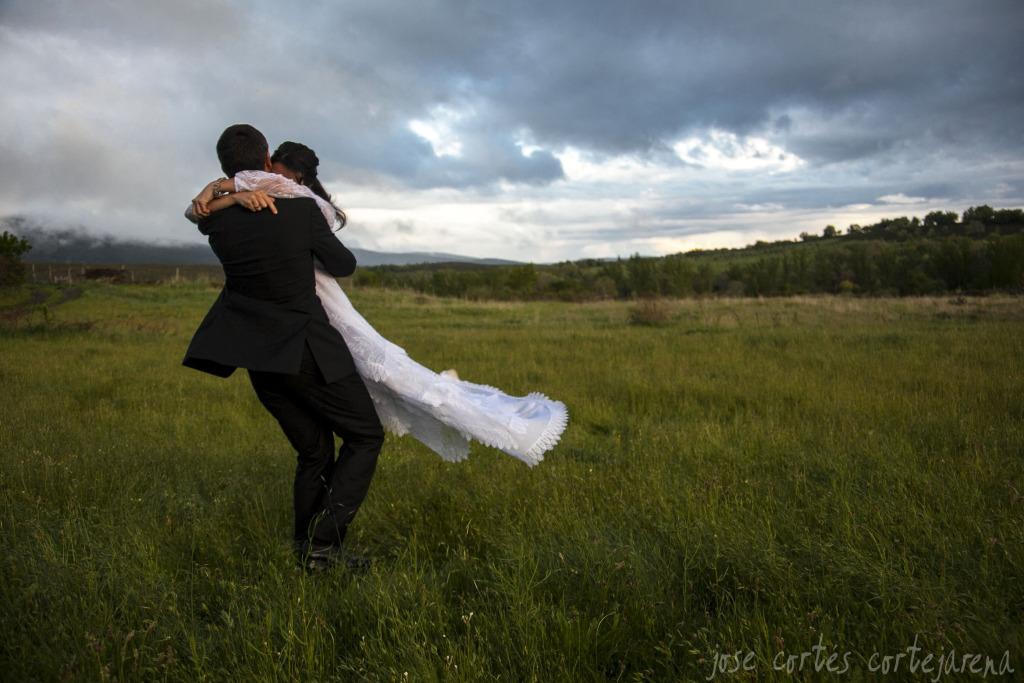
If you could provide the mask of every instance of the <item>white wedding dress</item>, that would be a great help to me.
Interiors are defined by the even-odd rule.
[[[398,435],[410,434],[446,460],[456,462],[468,457],[471,441],[475,440],[503,451],[532,466],[543,460],[544,453],[556,445],[567,424],[568,414],[566,406],[539,393],[518,397],[509,396],[495,387],[468,382],[446,373],[436,373],[411,359],[404,349],[385,339],[356,311],[334,277],[329,275],[315,259],[316,291],[332,325],[342,334],[353,356],[357,370],[365,382],[384,429]],[[272,196],[281,198],[308,197],[315,199],[330,226],[336,225],[335,208],[306,187],[277,174],[259,171],[244,171],[234,175],[236,190],[261,190]]]

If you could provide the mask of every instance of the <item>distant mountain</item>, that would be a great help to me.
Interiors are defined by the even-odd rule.
[[[350,249],[355,255],[359,264],[365,266],[390,265],[403,265],[441,263],[466,263],[478,265],[515,265],[519,262],[504,259],[492,258],[477,258],[441,252],[404,252],[400,253],[380,252],[352,247]]]
[[[121,239],[110,236],[98,236],[79,228],[51,229],[19,216],[0,219],[0,230],[6,230],[26,239],[33,245],[24,258],[29,262],[115,264],[216,265],[218,260],[206,244],[165,244]],[[477,258],[441,252],[423,252],[389,253],[351,247],[359,265],[364,266],[446,263],[463,263],[479,265],[515,265],[514,261],[492,258]]]

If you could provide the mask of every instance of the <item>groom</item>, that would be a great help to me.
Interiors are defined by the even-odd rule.
[[[276,199],[276,211],[251,212],[236,205],[204,217],[198,224],[223,266],[226,280],[220,295],[196,331],[182,364],[224,378],[245,367],[259,400],[275,418],[298,455],[294,482],[295,550],[307,570],[318,570],[340,562],[353,569],[367,569],[369,561],[341,550],[346,531],[366,495],[385,436],[370,397],[341,334],[331,326],[315,292],[313,262],[314,255],[336,278],[353,274],[356,264],[354,256],[335,236],[312,198]],[[271,170],[267,139],[250,124],[228,126],[217,142],[217,154],[224,173],[229,177],[242,170]],[[344,441],[334,461],[334,434]]]

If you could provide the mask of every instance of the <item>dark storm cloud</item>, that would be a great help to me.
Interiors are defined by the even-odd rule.
[[[69,33],[88,41],[103,40],[115,44],[133,44],[149,46],[176,46],[198,51],[217,48],[217,43],[233,31],[247,30],[250,15],[226,0],[176,0],[172,3],[149,0],[127,3],[116,0],[92,0],[85,2],[70,0],[5,0],[0,6],[0,21],[6,26],[22,30]]]
[[[655,197],[678,191],[680,202],[658,201],[633,210],[621,234],[687,234],[683,222],[754,205],[775,205],[798,211],[872,202],[897,194],[945,201],[997,196],[1019,198],[1024,184],[1024,86],[1020,74],[1024,4],[1016,0],[970,3],[957,0],[718,2],[565,0],[504,3],[463,0],[280,3],[219,0],[142,1],[6,0],[0,3],[0,84],[8,98],[0,114],[0,202],[19,211],[57,207],[168,236],[167,224],[144,220],[154,214],[176,217],[201,180],[218,172],[212,144],[225,124],[248,120],[265,132],[272,145],[287,139],[309,143],[322,159],[321,177],[348,187],[419,191],[450,187],[474,201],[540,194],[546,201],[619,199],[649,189],[638,183],[573,184],[564,164],[566,150],[579,150],[598,162],[627,157],[673,169],[703,170],[704,153],[684,163],[672,149],[681,138],[707,139],[710,130],[760,138],[805,163],[779,177],[722,175],[714,167],[653,189]],[[500,210],[505,217],[529,216],[537,226],[597,226],[602,209],[581,215],[547,204]],[[438,136],[428,141],[412,121]]]
[[[983,144],[987,149],[1020,149],[1024,127],[1021,104],[1024,93],[1018,65],[1024,56],[1019,37],[1024,8],[1020,2],[823,3],[819,2],[599,3],[583,1],[551,3],[432,3],[376,2],[353,10],[327,13],[317,35],[314,54],[369,71],[413,96],[410,105],[482,99],[497,129],[527,128],[544,146],[574,145],[611,152],[645,151],[692,129],[712,126],[743,133],[771,127],[792,109],[803,110],[822,124],[804,131],[784,117],[795,152],[813,160],[832,161],[874,155],[915,139],[933,145]]]
[[[911,143],[1018,154],[1024,141],[1024,83],[1019,75],[1024,4],[1015,1],[974,4],[954,1],[825,3],[815,1],[754,3],[608,2],[375,2],[236,5],[224,2],[77,3],[49,1],[5,3],[2,19],[14,27],[53,28],[129,43],[214,53],[223,67],[196,74],[196,95],[226,99],[218,108],[232,110],[231,102],[249,105],[254,118],[270,118],[274,128],[295,127],[346,167],[378,172],[417,184],[464,185],[498,179],[545,182],[562,176],[550,155],[534,159],[508,153],[516,131],[525,130],[547,150],[570,145],[613,153],[648,151],[692,130],[712,126],[739,133],[768,130],[788,141],[788,148],[806,159],[823,162],[875,156]],[[468,123],[485,132],[473,138],[480,157],[494,156],[498,163],[487,165],[450,158],[436,162],[429,146],[407,133],[406,123],[439,104],[475,109],[481,117]],[[792,108],[806,113],[808,121],[793,121]]]

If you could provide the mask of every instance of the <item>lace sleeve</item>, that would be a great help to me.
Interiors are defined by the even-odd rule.
[[[274,197],[281,198],[307,197],[314,199],[327,221],[328,225],[334,227],[336,219],[336,210],[334,206],[314,193],[307,187],[278,174],[262,171],[247,170],[236,173],[234,177],[236,191],[260,190]]]
[[[246,191],[250,191],[253,189],[249,182],[253,174],[258,172],[252,171],[242,171],[235,174],[233,178],[236,192]]]
[[[245,191],[260,190],[277,197],[291,197],[304,196],[303,189],[312,194],[312,192],[302,186],[279,174],[264,171],[244,170],[235,174],[234,178],[236,191]]]

